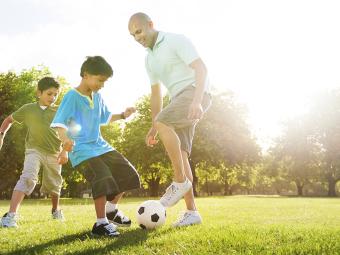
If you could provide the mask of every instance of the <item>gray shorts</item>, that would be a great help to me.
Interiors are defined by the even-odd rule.
[[[169,104],[156,116],[156,121],[160,122],[164,124],[173,128],[178,136],[181,143],[181,150],[186,151],[190,155],[192,147],[192,143],[194,135],[195,127],[199,120],[191,120],[187,118],[190,106],[193,100],[195,91],[195,87],[190,85],[173,98]],[[203,111],[206,112],[211,104],[211,97],[208,93],[204,93],[202,104]]]
[[[42,183],[40,191],[45,194],[53,194],[60,195],[61,188],[62,186],[61,165],[58,164],[57,160],[58,154],[49,154],[43,153],[38,150],[34,149],[27,149],[25,152],[25,159],[24,164],[23,171],[14,189],[15,190],[20,191],[28,195],[32,193],[38,181],[40,168],[42,167],[43,172]]]

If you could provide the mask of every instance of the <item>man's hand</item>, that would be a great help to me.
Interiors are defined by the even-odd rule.
[[[156,129],[152,127],[147,134],[145,140],[145,142],[148,147],[152,147],[158,143],[158,140],[156,140],[157,132],[157,130]]]
[[[62,150],[58,156],[58,164],[62,165],[67,163],[68,161],[68,152],[66,150]]]
[[[203,109],[201,104],[200,103],[196,103],[194,102],[190,105],[188,115],[188,119],[193,120],[198,119],[198,120],[202,118],[203,114]]]
[[[133,107],[130,107],[126,108],[126,109],[123,114],[124,114],[124,117],[127,118],[132,115],[132,114],[136,112],[136,109]]]

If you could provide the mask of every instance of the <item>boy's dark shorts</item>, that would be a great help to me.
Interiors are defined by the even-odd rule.
[[[93,199],[103,196],[107,196],[107,201],[113,200],[115,196],[125,191],[140,188],[140,181],[139,176],[136,170],[132,164],[123,156],[119,152],[115,151],[111,151],[101,155],[84,161],[79,165],[75,168],[80,171],[84,176],[87,181],[91,183]]]
[[[170,103],[156,116],[156,121],[163,123],[168,126],[172,127],[176,133],[181,143],[181,150],[186,151],[190,155],[191,152],[193,139],[196,125],[198,122],[198,120],[192,120],[188,119],[189,108],[193,100],[195,92],[195,87],[190,85],[183,90],[173,98],[172,98]],[[203,112],[206,112],[210,106],[212,101],[210,94],[204,93],[202,104]]]

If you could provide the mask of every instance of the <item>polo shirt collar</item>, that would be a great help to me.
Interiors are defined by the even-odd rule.
[[[147,48],[147,51],[151,51],[158,47],[159,44],[164,40],[165,34],[164,32],[160,31],[158,31],[158,35],[155,43],[153,47],[153,49]]]

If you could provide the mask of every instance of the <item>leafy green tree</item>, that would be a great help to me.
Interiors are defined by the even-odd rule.
[[[280,168],[277,170],[281,171],[281,176],[285,176],[285,178],[295,183],[298,196],[303,196],[303,189],[305,185],[311,183],[316,179],[319,166],[318,156],[319,150],[318,146],[315,143],[313,137],[311,137],[307,122],[303,117],[299,117],[294,119],[290,120],[285,123],[285,128],[281,137],[277,140],[275,149],[273,151],[275,152],[274,156],[276,161],[281,163],[277,164]]]
[[[328,196],[332,197],[336,196],[336,185],[340,179],[340,102],[340,89],[335,89],[333,90],[324,92],[319,94],[317,98],[313,101],[312,107],[307,117],[313,131],[312,132],[316,141],[320,146],[320,150],[322,153],[322,159],[320,175],[321,179],[326,181],[328,184]]]
[[[220,171],[220,181],[223,185],[225,194],[232,194],[232,187],[242,180],[236,179],[242,175],[238,175],[235,171],[242,171],[238,166],[244,166],[253,164],[260,159],[260,149],[251,133],[248,125],[246,121],[247,117],[247,112],[245,107],[237,103],[232,93],[228,92],[224,92],[213,96],[213,102],[211,107],[206,114],[203,119],[198,125],[196,131],[191,158],[194,166],[203,161],[209,166],[213,166]]]
[[[170,181],[172,172],[170,163],[167,157],[166,152],[163,146],[160,142],[152,148],[147,147],[145,143],[145,137],[151,126],[150,96],[143,96],[136,104],[137,112],[134,119],[126,123],[120,147],[122,152],[137,169],[140,175],[144,189],[148,189],[150,196],[158,196],[159,192],[159,188],[161,184],[165,184]],[[167,98],[164,98],[165,104],[167,103]]]

